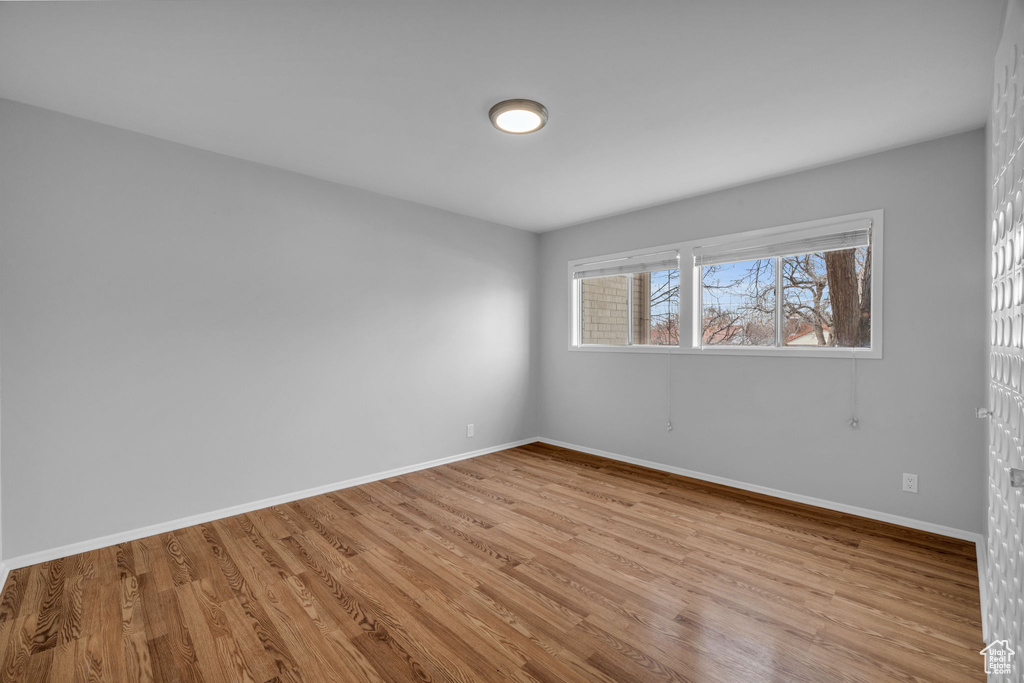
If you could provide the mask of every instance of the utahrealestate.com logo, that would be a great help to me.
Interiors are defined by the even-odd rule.
[[[996,640],[978,653],[985,656],[985,674],[1011,674],[1013,667],[1013,658],[1016,653],[1010,646],[1008,640]]]

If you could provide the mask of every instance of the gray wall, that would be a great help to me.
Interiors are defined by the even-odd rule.
[[[538,236],[5,101],[0,101],[0,305],[4,555],[10,557],[536,435],[536,324]],[[466,439],[465,424],[475,423],[476,437]]]
[[[983,475],[983,423],[972,412],[986,403],[980,382],[985,363],[985,263],[984,131],[976,131],[549,233],[542,236],[541,434],[550,438],[764,486],[975,532],[981,531],[983,500],[977,483]],[[761,357],[675,356],[672,369],[674,432],[666,432],[667,358],[663,355],[567,351],[567,261],[573,259],[880,208],[885,210],[884,359],[858,362],[861,429],[849,430],[851,360]],[[919,474],[919,495],[901,492],[901,472]]]

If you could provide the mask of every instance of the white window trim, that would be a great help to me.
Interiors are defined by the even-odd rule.
[[[726,235],[716,236],[573,260],[568,263],[568,350],[577,352],[649,353],[724,356],[773,356],[777,357],[882,359],[883,355],[883,244],[883,209],[869,211]],[[697,320],[700,309],[699,269],[694,266],[694,248],[755,240],[865,219],[872,221],[872,344],[869,348],[802,347],[701,347],[699,326]],[[580,289],[573,275],[581,266],[598,261],[638,256],[677,249],[680,253],[679,302],[679,322],[680,346],[632,346],[579,344]],[[691,277],[686,277],[687,268],[691,271]],[[689,308],[684,307],[684,302],[690,302]]]

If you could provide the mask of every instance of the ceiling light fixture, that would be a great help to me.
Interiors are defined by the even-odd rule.
[[[514,134],[525,134],[537,131],[547,123],[548,111],[543,105],[535,101],[526,99],[511,99],[497,103],[490,109],[489,117],[493,125],[498,129],[504,132]]]

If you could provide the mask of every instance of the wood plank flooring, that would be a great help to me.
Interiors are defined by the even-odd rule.
[[[599,681],[984,681],[975,549],[972,544],[619,463],[538,443],[13,571],[0,597],[0,681],[278,681]]]

